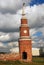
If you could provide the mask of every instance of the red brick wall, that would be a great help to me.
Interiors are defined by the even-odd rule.
[[[27,59],[24,60],[26,61],[30,61],[31,63],[32,59],[32,48],[31,39],[26,38],[22,38],[22,36],[26,36],[24,37],[28,36],[29,37],[30,36],[29,31],[29,27],[27,26],[27,19],[21,19],[21,24],[20,31],[20,35],[21,39],[19,39],[19,50],[20,56],[20,60],[23,60],[24,61],[23,57],[22,59],[23,52],[26,52],[27,54]],[[24,31],[25,30],[28,32],[24,33]],[[22,25],[23,23],[24,25]],[[25,25],[25,24],[26,24],[26,25]]]
[[[19,42],[19,46],[20,50],[19,48],[20,54],[20,58],[22,61],[22,54],[23,52],[27,52],[27,61],[32,61],[32,47],[31,40],[20,40]]]
[[[29,27],[20,27],[20,36],[29,36]],[[24,30],[27,30],[27,33],[24,33]]]
[[[27,24],[27,19],[21,19],[21,24]]]

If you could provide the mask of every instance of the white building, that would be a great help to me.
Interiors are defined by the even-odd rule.
[[[40,56],[40,48],[32,48],[32,56]]]

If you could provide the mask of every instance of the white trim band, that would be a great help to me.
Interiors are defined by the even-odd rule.
[[[29,36],[21,36],[21,38],[29,38]]]
[[[29,26],[26,24],[21,24],[21,26]]]
[[[30,39],[18,39],[21,40],[32,40]]]
[[[31,37],[29,36],[21,36],[21,38],[26,38],[31,39]]]

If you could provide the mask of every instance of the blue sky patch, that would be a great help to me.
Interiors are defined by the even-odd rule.
[[[34,36],[39,36],[37,37],[42,36],[42,32],[36,32],[36,33],[32,35]]]
[[[31,6],[35,5],[36,3],[36,5],[44,3],[44,0],[31,0],[30,5]]]

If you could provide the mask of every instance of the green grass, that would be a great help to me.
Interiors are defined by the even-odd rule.
[[[44,65],[44,57],[33,57],[33,61],[30,63],[31,62],[25,63],[27,62],[21,62],[17,60],[18,61],[0,61],[0,65]]]

